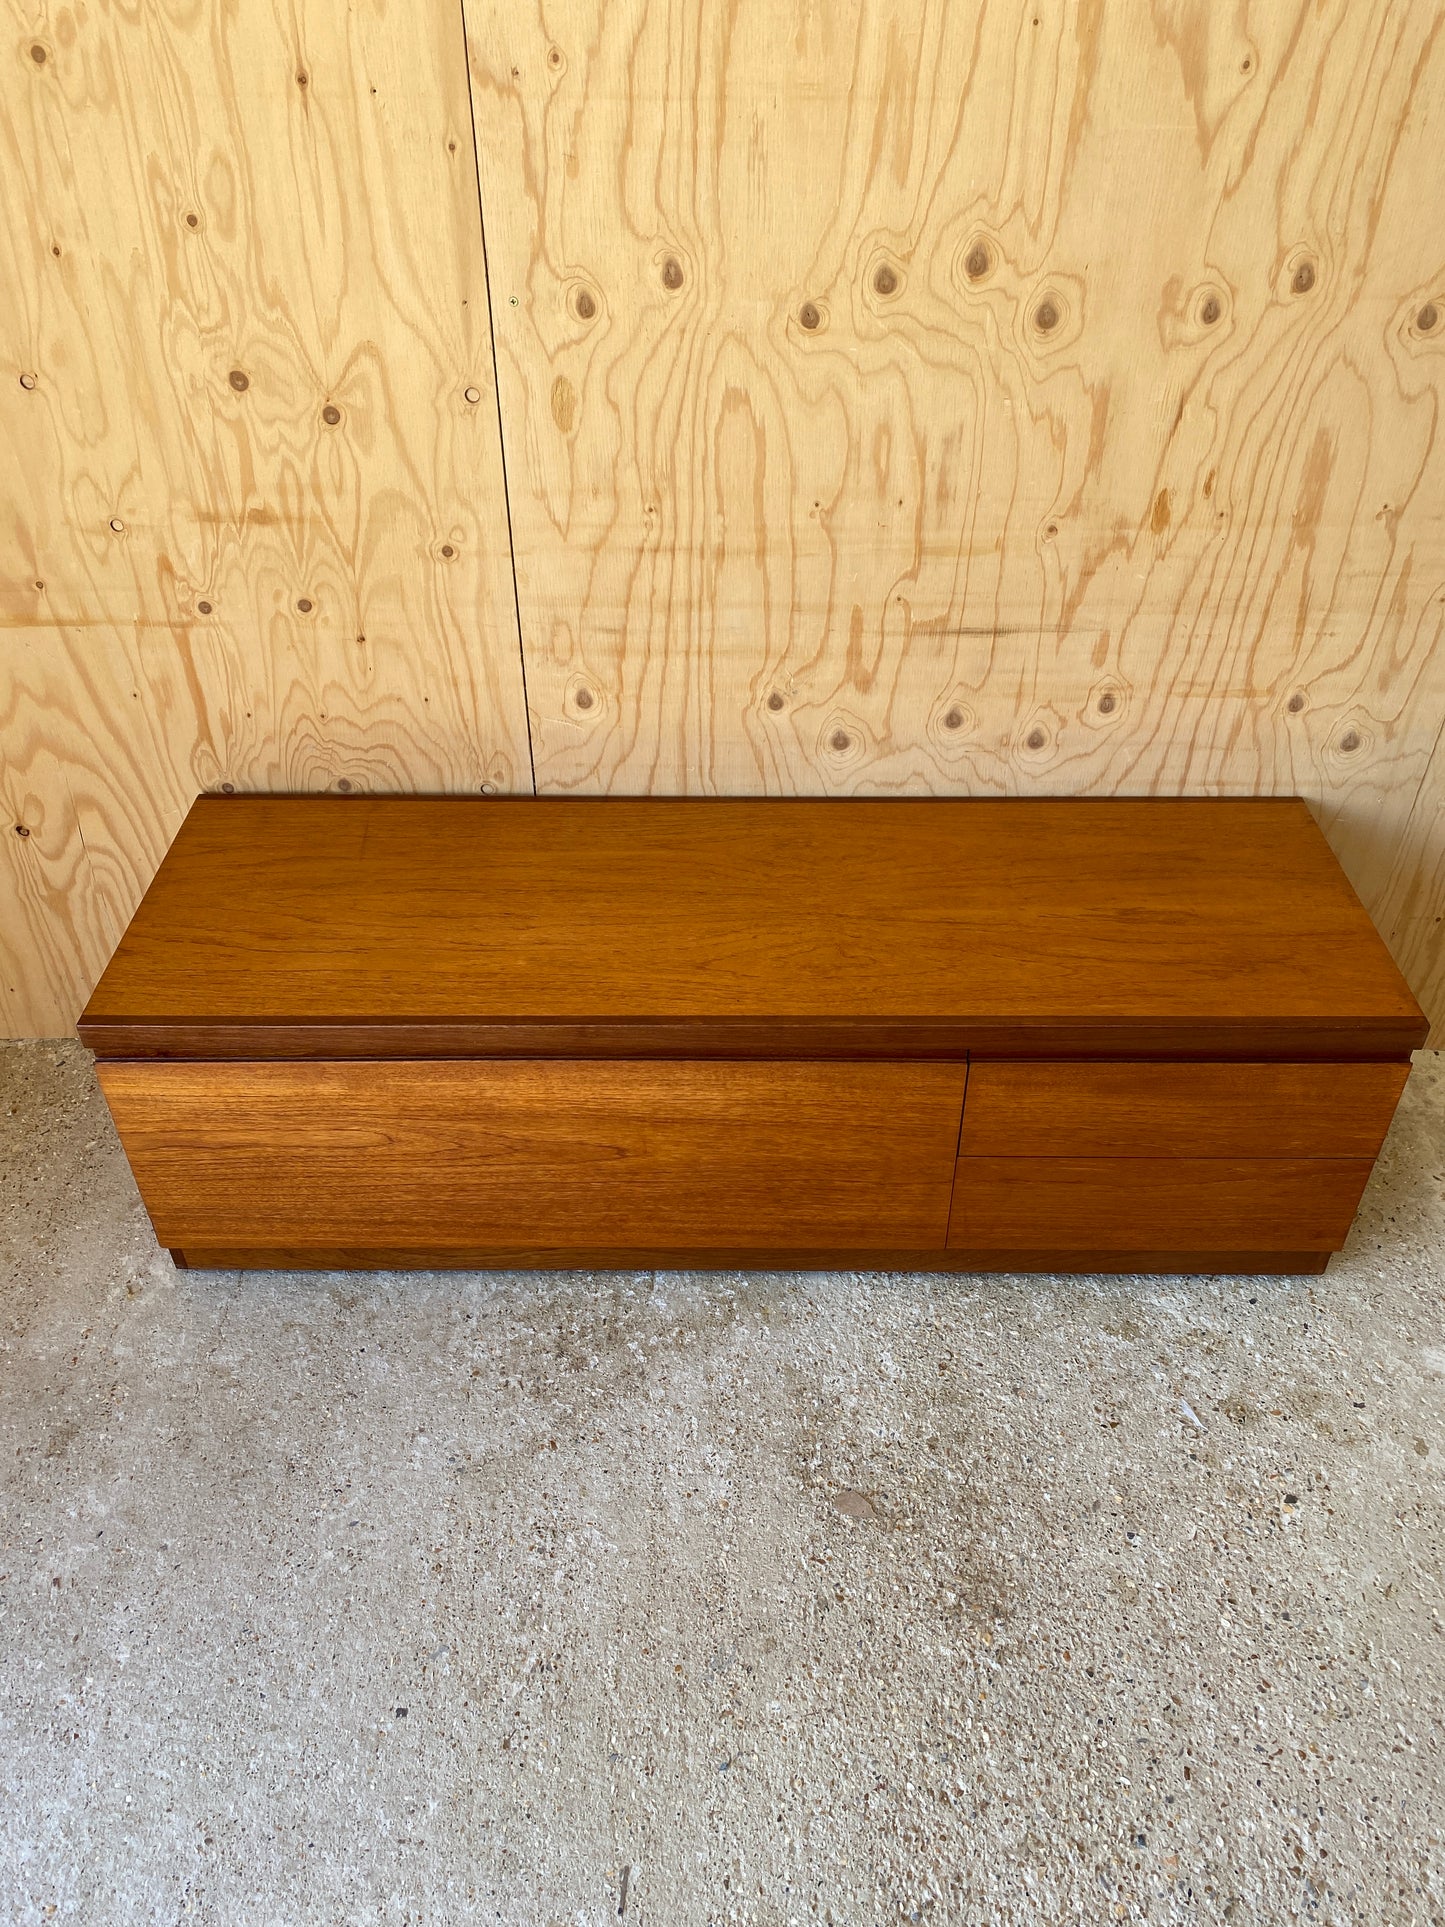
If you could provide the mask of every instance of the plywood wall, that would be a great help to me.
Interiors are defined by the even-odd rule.
[[[38,6],[7,0],[0,160],[0,811],[32,834],[0,833],[0,1025],[18,1032],[66,1029],[194,790],[218,787],[512,788],[584,791],[783,793],[1304,793],[1445,1038],[1445,229],[1445,18],[1428,0],[492,0]]]
[[[1433,0],[787,0],[467,1],[519,592],[539,784],[552,789],[869,793],[1305,793],[1420,990],[1444,1016],[1441,722],[1445,714],[1445,229],[1431,211],[1445,206],[1445,21]]]
[[[366,0],[366,4],[89,0],[75,6],[8,4],[0,53],[0,973],[0,1025],[16,1034],[66,1031],[193,795],[203,788],[531,788],[531,778],[502,478],[484,261],[460,13],[432,0]]]

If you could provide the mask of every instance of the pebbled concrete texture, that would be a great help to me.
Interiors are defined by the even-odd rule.
[[[1322,1279],[967,1279],[854,1274],[177,1274],[155,1244],[82,1050],[49,1043],[0,1048],[0,1915],[5,1922],[506,1923],[507,1927],[926,1922],[1432,1923],[1445,1921],[1445,1534],[1445,1059],[1421,1055],[1349,1248]]]

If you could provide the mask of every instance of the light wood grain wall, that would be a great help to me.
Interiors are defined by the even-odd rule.
[[[736,0],[466,0],[517,569],[538,781],[544,789],[858,793],[1302,793],[1310,799],[1419,994],[1445,1019],[1445,435],[1445,17],[1431,0]]]
[[[1304,793],[1445,1038],[1445,452],[1440,431],[1445,335],[1445,24],[1436,0],[686,0],[296,0],[7,3],[0,142],[0,809],[31,836],[0,835],[0,1024],[15,1033],[65,1030],[193,793],[201,787],[530,788],[615,792]],[[508,494],[526,675],[517,649]]]
[[[371,0],[345,8],[311,0],[90,0],[74,7],[7,0],[0,63],[0,927],[0,1026],[17,1034],[67,1031],[190,800],[200,788],[531,788],[461,14],[444,0]]]

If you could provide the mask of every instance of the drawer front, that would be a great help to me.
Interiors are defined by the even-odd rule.
[[[1004,1157],[1375,1157],[1410,1070],[1405,1063],[1191,1063],[974,1061],[970,1069],[960,1151],[965,1155]]]
[[[271,1249],[368,1246],[410,1250],[619,1248],[941,1249],[946,1235],[965,1078],[963,1064],[518,1061],[227,1063],[101,1062],[97,1071],[160,1242],[175,1247]]]
[[[965,1250],[1301,1252],[1336,1250],[1344,1242],[1372,1167],[1371,1159],[1027,1157],[971,1156],[958,1161],[948,1247]]]

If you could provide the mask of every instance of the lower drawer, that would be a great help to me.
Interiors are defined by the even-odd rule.
[[[948,1247],[967,1250],[1332,1251],[1344,1242],[1372,1167],[1371,1158],[996,1157],[967,1155],[958,1161]]]
[[[946,1235],[965,1078],[962,1063],[507,1061],[476,1062],[101,1062],[97,1072],[159,1239],[169,1247],[266,1251],[336,1248],[559,1251],[596,1249],[940,1250]]]

